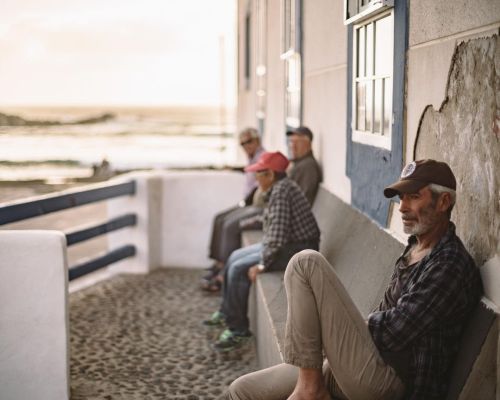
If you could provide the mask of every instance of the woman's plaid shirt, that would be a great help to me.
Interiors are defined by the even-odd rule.
[[[296,183],[288,178],[283,178],[274,184],[269,192],[269,202],[264,211],[263,222],[263,229],[264,233],[263,244],[263,253],[262,258],[263,264],[266,268],[270,266],[276,258],[278,253],[282,246],[288,243],[302,243],[315,241],[319,241],[320,233],[318,226],[311,210],[311,206],[300,188]]]
[[[451,222],[448,231],[432,251],[417,264],[410,273],[395,307],[384,309],[371,313],[368,320],[370,332],[377,347],[380,351],[398,352],[404,350],[409,350],[411,354],[410,369],[410,380],[406,399],[417,400],[445,399],[448,384],[450,369],[458,349],[463,326],[469,314],[480,299],[482,288],[479,272],[473,260],[455,233],[455,225]],[[415,237],[410,237],[405,253],[416,241]]]

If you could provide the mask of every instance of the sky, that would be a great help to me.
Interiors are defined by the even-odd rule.
[[[148,106],[183,105],[234,105],[236,89],[235,0],[0,0],[0,105],[139,105]]]

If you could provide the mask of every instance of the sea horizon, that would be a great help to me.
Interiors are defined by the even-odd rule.
[[[84,105],[47,106],[43,105],[29,106],[0,106],[0,114],[8,122],[12,120],[18,125],[0,125],[0,180],[24,180],[37,179],[60,180],[85,177],[92,173],[92,168],[106,159],[114,169],[125,170],[159,168],[217,167],[234,164],[236,160],[235,125],[234,110],[226,110],[213,106],[111,106]]]

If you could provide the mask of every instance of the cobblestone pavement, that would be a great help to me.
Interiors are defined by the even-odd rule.
[[[204,400],[220,398],[229,384],[238,376],[256,369],[254,341],[232,354],[221,354],[212,350],[210,344],[221,330],[204,327],[200,322],[217,309],[221,298],[217,295],[207,295],[197,288],[202,273],[198,270],[174,269],[160,269],[148,275],[121,275],[70,295],[70,350],[71,400],[96,399],[173,399]]]

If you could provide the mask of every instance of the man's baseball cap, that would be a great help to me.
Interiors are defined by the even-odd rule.
[[[244,170],[247,172],[254,172],[259,171],[266,170],[270,169],[276,172],[285,172],[289,164],[289,160],[280,152],[266,152],[262,153],[257,162],[251,165],[247,166]]]
[[[312,131],[308,128],[304,126],[300,126],[300,127],[292,129],[286,132],[286,136],[290,136],[294,134],[297,134],[307,136],[312,142],[313,138],[313,134]]]
[[[430,159],[425,159],[411,162],[403,168],[401,175],[400,180],[385,188],[384,191],[384,196],[390,198],[403,193],[416,193],[421,189],[431,183],[437,184],[451,189],[456,191],[456,179],[451,169],[446,163]]]

